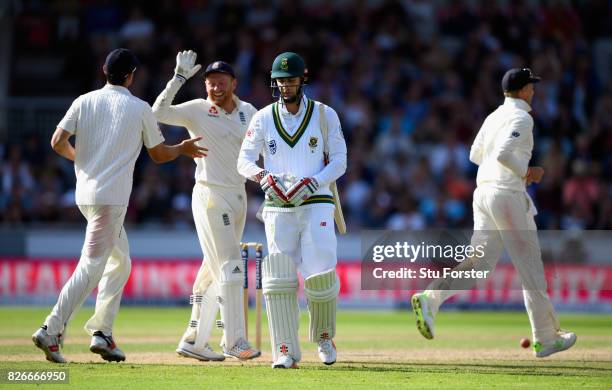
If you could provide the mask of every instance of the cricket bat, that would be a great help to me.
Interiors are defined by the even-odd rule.
[[[336,181],[333,181],[330,185],[330,190],[331,190],[335,206],[334,219],[337,227],[340,234],[346,234],[346,225],[342,209],[340,198],[337,187]],[[328,123],[325,116],[324,105],[320,103],[319,107],[320,129],[322,134],[323,142],[325,164],[327,165],[329,158],[328,135]]]

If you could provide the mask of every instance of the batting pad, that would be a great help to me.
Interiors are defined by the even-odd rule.
[[[243,275],[244,269],[242,260],[230,260],[222,264],[220,273],[221,279],[219,285],[219,294],[217,298],[220,309],[222,326],[224,330],[224,335],[221,344],[227,352],[234,347],[239,338],[245,338],[243,298]]]
[[[301,351],[298,338],[299,318],[299,308],[297,300],[297,291],[298,285],[297,272],[293,260],[285,254],[269,254],[262,262],[262,287],[266,302],[266,309],[272,346],[273,358],[275,362],[283,355],[290,355],[296,362],[301,360]]]
[[[340,288],[340,283],[336,273],[335,268],[322,273],[316,274],[306,278],[304,282],[305,288],[305,294],[308,300],[308,306],[310,319],[309,340],[316,343],[319,339],[331,339],[335,337],[336,323],[336,304],[337,298]]]

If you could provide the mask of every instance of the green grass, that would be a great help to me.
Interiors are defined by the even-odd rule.
[[[267,325],[264,318],[264,357],[252,362],[201,363],[176,357],[173,351],[188,319],[189,308],[155,308],[123,307],[117,319],[114,334],[118,343],[127,354],[128,361],[120,364],[103,363],[97,356],[88,353],[87,336],[81,327],[91,314],[91,308],[82,309],[69,326],[67,343],[63,352],[66,358],[78,360],[65,366],[69,371],[70,387],[82,389],[119,388],[161,388],[168,389],[248,387],[267,388],[338,388],[342,387],[381,388],[540,388],[572,388],[591,389],[612,388],[612,315],[560,315],[562,326],[576,332],[579,338],[576,347],[548,359],[534,359],[530,351],[519,348],[519,339],[530,335],[528,317],[522,312],[440,312],[436,324],[436,339],[428,342],[417,333],[411,312],[361,311],[342,311],[338,313],[338,364],[328,367],[316,362],[314,345],[306,341],[308,317],[302,312],[301,332],[304,361],[298,370],[272,370],[269,365],[270,358]],[[0,307],[0,369],[45,369],[62,367],[46,362],[41,352],[31,344],[30,336],[47,314],[48,308]],[[214,344],[218,343],[220,333],[217,329],[214,334]],[[254,328],[251,312],[251,337]],[[35,385],[17,385],[19,389]]]

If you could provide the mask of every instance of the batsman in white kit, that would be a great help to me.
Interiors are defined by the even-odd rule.
[[[336,348],[333,340],[336,330],[336,302],[340,284],[336,274],[337,246],[334,225],[334,199],[332,195],[336,180],[345,173],[347,161],[347,151],[338,116],[334,110],[307,97],[304,93],[306,67],[302,58],[294,53],[288,52],[278,55],[272,65],[271,77],[273,92],[278,88],[280,95],[279,100],[257,112],[250,124],[239,155],[238,170],[245,177],[260,183],[266,198],[262,215],[265,225],[269,255],[264,259],[262,267],[263,287],[270,333],[274,368],[296,368],[301,356],[298,334],[299,317],[297,268],[303,277],[310,318],[309,340],[318,344],[319,357],[325,365],[336,362]],[[264,158],[264,169],[256,165],[261,153]]]
[[[76,177],[76,203],[87,220],[85,239],[78,265],[70,278],[61,290],[57,303],[41,328],[32,335],[33,343],[45,353],[47,360],[57,363],[67,362],[59,351],[66,336],[65,329],[70,319],[97,285],[98,289],[94,315],[85,325],[86,331],[92,335],[90,351],[99,354],[106,361],[125,361],[125,355],[115,344],[112,334],[114,320],[118,312],[123,288],[129,277],[131,268],[128,242],[123,223],[132,187],[134,165],[144,143],[151,158],[157,163],[172,161],[182,154],[191,158],[205,157],[206,149],[197,145],[198,138],[187,140],[172,146],[166,145],[150,106],[145,102],[133,96],[127,88],[132,84],[135,71],[139,63],[135,55],[127,49],[115,49],[107,57],[103,69],[108,83],[103,88],[80,96],[74,101],[52,136],[51,145],[58,154],[74,162]],[[68,141],[71,136],[75,136],[75,147]]]
[[[472,246],[484,245],[485,256],[479,259],[473,258],[467,259],[454,269],[459,270],[493,270],[505,247],[521,279],[525,305],[531,323],[535,357],[544,357],[570,348],[576,341],[576,334],[561,330],[556,314],[547,294],[547,288],[534,216],[537,212],[533,203],[526,191],[526,184],[539,183],[544,172],[541,167],[529,167],[533,146],[533,119],[529,113],[535,85],[541,78],[534,76],[529,68],[513,68],[503,76],[502,85],[505,97],[505,102],[486,118],[474,141],[470,153],[470,160],[478,165],[477,184],[473,201],[474,232],[471,241]],[[417,328],[426,339],[434,339],[434,317],[443,302],[459,292],[457,286],[467,289],[473,287],[463,282],[440,279],[431,283],[426,291],[414,295],[411,302],[417,319]]]
[[[246,218],[246,203],[245,180],[237,171],[236,164],[240,147],[250,121],[256,110],[251,104],[241,101],[234,93],[237,83],[234,71],[230,65],[222,61],[214,61],[204,71],[204,82],[207,94],[207,99],[197,99],[176,105],[171,104],[180,87],[190,78],[198,72],[202,65],[195,65],[197,54],[191,50],[178,53],[175,74],[152,106],[158,122],[185,127],[191,136],[203,138],[211,150],[206,160],[196,159],[195,184],[192,196],[192,210],[198,236],[205,257],[194,282],[193,291],[190,301],[193,305],[189,325],[176,350],[179,355],[204,361],[211,360],[224,360],[226,356],[244,360],[258,357],[262,354],[246,340],[244,321],[242,280],[245,271],[241,258],[240,245]],[[214,352],[208,342],[220,307],[223,332],[221,344],[223,354]]]

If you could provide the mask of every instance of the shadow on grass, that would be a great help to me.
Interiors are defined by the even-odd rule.
[[[306,369],[319,370],[328,370],[352,372],[357,371],[380,372],[431,373],[463,373],[517,375],[562,376],[588,377],[599,376],[608,376],[612,375],[612,368],[580,366],[554,365],[536,365],[528,366],[524,365],[472,363],[403,363],[371,362],[345,361],[340,364],[332,367],[325,367],[317,365],[308,365]],[[603,363],[599,361],[596,363]]]

